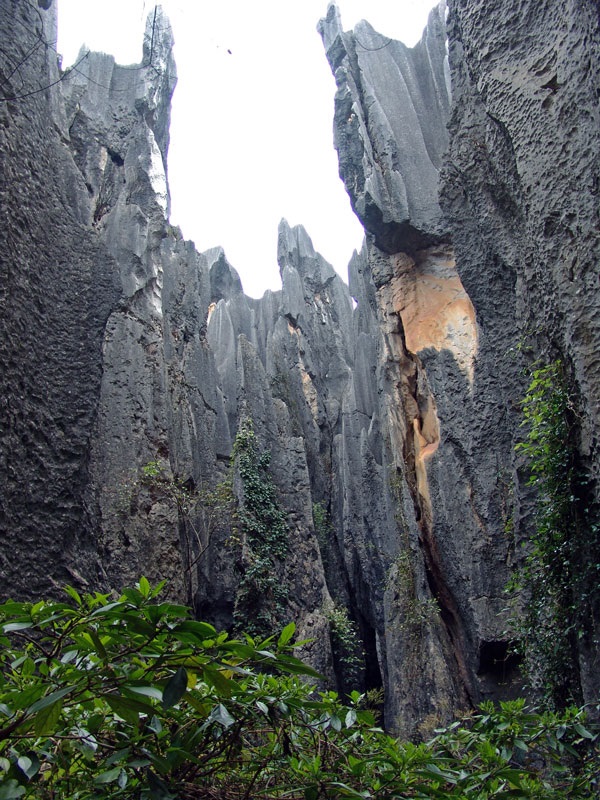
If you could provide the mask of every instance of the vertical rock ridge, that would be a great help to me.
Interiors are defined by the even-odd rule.
[[[443,3],[433,11],[421,42],[412,50],[383,38],[363,22],[351,33],[343,33],[339,14],[333,6],[319,27],[337,85],[334,138],[340,161],[340,173],[369,240],[362,259],[350,265],[350,286],[359,306],[369,304],[372,330],[378,330],[376,375],[382,397],[374,414],[389,444],[384,459],[404,488],[399,540],[390,538],[389,574],[405,576],[404,594],[396,592],[397,610],[384,601],[383,636],[396,653],[387,659],[386,700],[390,718],[400,719],[410,733],[418,718],[440,721],[462,706],[509,691],[478,667],[478,654],[486,642],[506,639],[503,588],[509,574],[505,566],[509,549],[499,509],[498,473],[511,472],[512,442],[508,433],[491,441],[489,422],[496,414],[489,406],[490,391],[497,381],[488,339],[485,310],[481,320],[458,273],[448,224],[440,208],[438,182],[448,142],[446,127],[451,111]],[[415,697],[408,699],[399,687],[427,641],[433,670],[411,678]],[[419,637],[406,637],[412,621],[421,627]],[[515,379],[504,388],[503,398],[515,389]]]
[[[594,518],[596,514],[598,463],[598,284],[594,265],[598,259],[598,105],[600,33],[596,2],[535,3],[524,0],[486,3],[451,0],[448,23],[454,102],[450,125],[450,147],[441,185],[441,197],[446,216],[452,227],[460,275],[477,311],[482,343],[477,369],[487,373],[504,410],[498,421],[491,421],[489,444],[500,453],[499,441],[518,438],[512,404],[525,392],[514,364],[518,354],[524,363],[563,361],[581,426],[570,438],[578,461],[589,482],[584,503]],[[596,663],[598,635],[593,622],[577,644],[583,698],[597,695]],[[521,463],[501,458],[518,507],[513,515],[516,541],[528,538],[531,521],[526,518],[531,498],[520,482]],[[596,561],[599,547],[592,520],[586,549],[592,563]]]
[[[515,454],[524,384],[518,356],[524,335],[537,354],[565,357],[578,389],[578,456],[591,478],[597,476],[597,282],[595,278],[596,73],[591,56],[599,51],[593,3],[547,3],[541,14],[530,0],[503,2],[449,1],[450,68],[446,51],[443,3],[432,12],[422,42],[412,49],[383,37],[365,23],[346,33],[333,5],[319,27],[336,81],[335,136],[342,177],[368,236],[349,264],[349,289],[314,248],[307,231],[281,221],[276,249],[283,288],[249,299],[221,247],[200,254],[170,223],[166,166],[170,101],[175,82],[170,25],[159,9],[148,16],[142,64],[122,68],[108,55],[84,54],[76,72],[60,75],[52,47],[56,10],[1,2],[0,184],[0,503],[2,583],[21,597],[57,590],[63,582],[105,590],[146,577],[169,580],[169,592],[221,627],[232,627],[253,548],[231,512],[245,503],[241,477],[230,464],[240,424],[252,424],[259,454],[270,454],[268,473],[286,524],[287,552],[274,564],[281,587],[280,623],[297,620],[299,637],[314,639],[304,655],[338,688],[385,689],[385,726],[401,735],[425,736],[460,709],[521,690],[505,608],[504,588],[519,540],[531,524],[532,490],[524,487],[523,466]],[[332,621],[332,609],[341,609],[355,627],[356,670],[348,672]],[[584,697],[594,696],[594,633],[579,646]],[[450,113],[449,67],[454,88]]]
[[[335,103],[335,145],[339,155],[340,176],[346,185],[355,212],[380,249],[389,253],[399,252],[401,243],[413,251],[447,238],[437,198],[438,172],[447,143],[445,128],[450,99],[444,64],[446,60],[444,25],[445,4],[441,5],[430,14],[427,37],[413,49],[378,34],[367,22],[361,22],[352,33],[343,33],[339,11],[332,4],[318,27],[338,86]]]

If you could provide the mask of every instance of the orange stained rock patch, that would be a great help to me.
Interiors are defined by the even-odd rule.
[[[402,319],[407,349],[416,354],[429,347],[439,351],[446,349],[452,352],[460,368],[472,384],[474,364],[477,351],[477,327],[474,309],[456,271],[454,258],[450,248],[436,248],[419,252],[415,260],[403,254],[399,255],[396,274],[391,282],[392,300],[394,308]]]

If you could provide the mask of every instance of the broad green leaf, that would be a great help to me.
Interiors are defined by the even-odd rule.
[[[522,780],[523,782],[523,774],[519,770],[510,768],[504,768],[498,773],[498,777],[509,782],[511,786],[517,789],[522,789],[523,787]]]
[[[135,611],[125,613],[121,618],[124,624],[130,629],[136,633],[149,638],[153,638],[156,632],[156,626],[139,616],[139,612]]]
[[[105,605],[95,610],[90,614],[90,618],[94,618],[108,613],[109,612],[114,611],[121,608],[126,604],[121,601],[116,601]]]
[[[64,591],[75,601],[78,606],[82,605],[81,597],[75,588],[68,585],[64,587]]]
[[[310,676],[319,680],[324,680],[322,675],[314,669],[295,657],[285,654],[278,654],[276,658],[276,665],[283,671],[294,674]]]
[[[296,630],[296,626],[294,622],[291,622],[283,629],[279,637],[278,642],[278,647],[285,647],[292,638]]]
[[[186,701],[203,718],[208,716],[212,707],[209,701],[195,696],[193,692],[188,692],[186,696]]]
[[[145,599],[139,590],[135,588],[129,587],[123,589],[121,601],[127,601],[136,607],[140,607],[143,603]]]
[[[58,722],[60,718],[63,706],[63,699],[60,697],[48,706],[40,710],[36,715],[34,721],[34,731],[38,736],[45,735],[50,735],[54,733]]]
[[[528,752],[529,748],[527,744],[521,739],[517,738],[515,738],[514,743],[515,747],[525,752]]]
[[[356,710],[351,708],[348,711],[345,717],[345,724],[347,728],[351,727],[356,723],[357,719],[357,715]]]
[[[368,791],[360,792],[344,783],[338,782],[337,781],[329,784],[329,786],[334,787],[338,790],[335,796],[351,798],[358,798],[358,800],[364,800],[367,798],[372,797]]]
[[[340,731],[342,726],[342,722],[341,721],[337,715],[331,715],[330,720],[331,727],[336,731]]]
[[[231,640],[223,643],[221,646],[221,650],[228,652],[242,660],[255,658],[256,652],[255,648],[246,643],[235,640]]]
[[[30,602],[23,603],[10,600],[0,605],[0,614],[4,616],[10,617],[26,615],[29,615],[31,606]]]
[[[166,617],[170,617],[185,618],[190,616],[190,609],[186,606],[167,603],[162,603],[157,605],[150,605],[144,608],[144,614],[151,622],[155,623],[159,620]]]
[[[235,723],[235,720],[228,711],[221,703],[218,706],[214,708],[209,718],[210,720],[218,723],[224,727],[224,728],[228,728]]]
[[[30,706],[35,702],[39,700],[42,696],[47,686],[41,682],[29,686],[21,690],[15,689],[6,693],[3,698],[10,706],[13,709],[24,709]],[[9,711],[7,715],[11,715]]]
[[[112,710],[126,721],[132,724],[137,724],[140,712],[150,717],[154,715],[155,709],[150,705],[123,695],[107,694],[104,698]]]
[[[139,581],[138,587],[140,591],[144,598],[148,598],[150,594],[151,588],[149,583],[147,579],[143,575]]]
[[[172,676],[164,688],[162,702],[164,708],[167,709],[175,705],[184,695],[187,689],[187,671],[181,666]]]
[[[167,582],[166,579],[164,579],[158,583],[151,591],[151,597],[153,598],[159,595],[163,589]]]
[[[104,662],[108,660],[107,652],[101,640],[96,631],[93,627],[89,627],[89,634],[96,649],[97,653]]]
[[[112,769],[101,773],[94,777],[94,782],[100,784],[105,784],[114,782],[119,780],[122,769],[121,767],[116,767]]]
[[[222,695],[229,699],[238,688],[237,683],[224,676],[221,671],[210,665],[206,665],[203,669],[203,676],[206,682],[214,687],[220,695]]]
[[[35,702],[29,707],[28,712],[29,715],[33,715],[50,706],[76,689],[76,686],[66,686],[49,694]]]
[[[144,754],[147,756],[151,763],[157,770],[163,774],[168,774],[171,770],[171,765],[169,760],[158,754],[145,749],[143,749]]]
[[[163,692],[159,688],[146,685],[133,685],[129,684],[122,687],[122,691],[127,692],[131,692],[162,701],[163,697]]]
[[[40,766],[40,761],[36,758],[33,760],[27,756],[20,756],[17,760],[17,764],[18,766],[26,776],[29,780],[30,779],[35,776],[39,770]]]
[[[582,725],[579,723],[575,723],[573,727],[575,730],[581,737],[586,738],[591,740],[596,738],[594,734],[593,734]]]
[[[31,628],[35,624],[31,621],[24,621],[20,622],[8,623],[2,626],[2,629],[4,633],[14,632]]]
[[[152,718],[148,724],[148,728],[158,735],[162,732],[163,728],[159,718],[155,714]]]
[[[4,781],[0,784],[0,800],[14,800],[23,796],[26,792],[26,788],[18,784],[16,780],[12,779]]]
[[[32,675],[35,671],[35,663],[32,658],[26,657],[22,662],[20,671],[22,677],[28,677]]]
[[[192,635],[197,641],[201,641],[216,636],[216,629],[211,625],[204,622],[192,620],[185,620],[172,629],[171,633],[179,638],[178,634],[186,633]],[[184,641],[188,641],[186,638]]]

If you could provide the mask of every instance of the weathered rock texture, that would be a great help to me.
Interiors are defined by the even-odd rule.
[[[97,574],[95,533],[85,498],[89,483],[89,445],[97,414],[102,376],[102,350],[106,322],[119,297],[118,265],[93,228],[91,198],[69,148],[67,119],[59,88],[50,86],[58,80],[57,54],[47,42],[55,41],[54,11],[45,11],[32,2],[0,2],[0,23],[2,32],[0,126],[0,148],[2,167],[0,178],[0,285],[1,299],[0,348],[1,524],[3,539],[0,556],[3,591],[37,593],[48,589],[48,584],[72,582],[78,572],[90,579]]]
[[[509,543],[504,533],[503,503],[511,460],[511,429],[496,411],[502,400],[488,406],[494,383],[487,369],[483,381],[478,373],[487,356],[473,305],[458,276],[449,228],[444,221],[438,198],[438,177],[448,143],[446,131],[450,102],[443,5],[433,11],[423,41],[412,50],[378,35],[364,22],[351,33],[344,33],[335,6],[319,26],[337,83],[335,133],[342,175],[356,211],[361,215],[368,235],[364,252],[350,265],[350,288],[375,335],[375,377],[379,390],[371,414],[387,447],[374,457],[383,467],[376,483],[363,481],[367,496],[381,497],[387,482],[396,493],[385,516],[388,530],[379,528],[388,554],[379,567],[386,578],[377,580],[373,557],[363,560],[362,582],[373,587],[370,597],[376,618],[381,652],[385,652],[386,703],[391,719],[439,721],[455,710],[500,691],[498,683],[509,679],[485,653],[507,654],[503,589],[508,576]],[[347,136],[348,125],[357,128]]]
[[[0,306],[2,594],[55,593],[64,581],[84,587],[119,587],[140,577],[169,580],[169,591],[219,626],[232,627],[253,554],[242,523],[243,483],[231,460],[241,421],[251,420],[260,450],[271,452],[269,471],[285,516],[289,548],[274,566],[284,594],[279,622],[297,619],[300,636],[315,639],[305,655],[339,688],[385,689],[385,722],[402,733],[424,734],[458,709],[520,688],[503,606],[515,543],[531,512],[531,490],[523,490],[514,451],[524,385],[516,353],[521,336],[534,329],[538,352],[556,348],[571,365],[581,395],[581,456],[592,476],[597,472],[597,275],[594,271],[594,165],[597,20],[590,4],[547,3],[539,23],[528,4],[455,0],[450,10],[450,65],[447,58],[443,5],[433,11],[422,42],[411,50],[378,34],[364,22],[346,34],[334,6],[319,25],[337,84],[335,135],[342,177],[367,234],[364,248],[351,259],[349,289],[313,247],[305,230],[281,223],[277,248],[283,288],[256,301],[245,296],[238,276],[219,247],[201,254],[170,225],[166,165],[170,98],[176,81],[169,24],[159,10],[148,17],[142,65],[120,68],[110,56],[82,53],[76,69],[60,74],[54,49],[54,4],[0,0],[1,290]],[[593,644],[581,660],[586,697],[593,694]]]
[[[440,194],[456,247],[459,274],[476,310],[482,353],[487,361],[481,372],[496,378],[484,407],[491,410],[496,402],[497,419],[488,423],[497,436],[507,440],[514,423],[508,422],[518,391],[518,378],[511,357],[519,347],[544,363],[561,358],[571,385],[576,422],[572,437],[580,468],[590,481],[585,498],[592,524],[598,513],[600,334],[598,260],[599,254],[600,107],[600,38],[598,4],[592,0],[561,2],[450,0],[448,26],[454,100],[450,126],[451,142],[445,165]],[[584,700],[598,697],[598,594],[585,636],[578,642],[580,677]],[[585,559],[598,564],[598,539],[591,524]],[[524,498],[518,471],[514,471],[511,484],[513,496]],[[522,526],[526,506],[514,510],[512,520]]]

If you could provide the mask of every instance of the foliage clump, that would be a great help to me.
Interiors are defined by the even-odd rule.
[[[251,420],[246,419],[241,422],[234,444],[233,457],[233,466],[240,478],[242,495],[238,517],[242,551],[240,580],[235,601],[234,618],[237,630],[243,630],[255,636],[265,636],[283,621],[288,593],[284,578],[283,564],[288,551],[288,540],[287,519],[278,501],[276,488],[269,472],[270,451],[260,452],[257,439]]]
[[[0,608],[0,799],[73,800],[166,800],[287,798],[291,800],[342,798],[479,800],[517,798],[592,800],[598,792],[598,737],[581,710],[539,714],[526,709],[522,701],[483,705],[481,710],[458,721],[426,743],[398,742],[379,729],[359,692],[352,692],[345,706],[335,692],[318,692],[306,680],[320,676],[293,656],[295,626],[289,623],[279,635],[258,641],[246,635],[235,639],[192,617],[187,607],[160,601],[160,586],[153,589],[143,577],[136,588],[125,589],[118,598],[98,593],[82,595],[68,587],[66,601],[6,602]]]
[[[332,604],[324,610],[329,625],[332,642],[333,653],[341,672],[342,684],[351,688],[360,685],[364,670],[364,663],[365,655],[362,642],[357,624],[350,617],[348,611],[344,606]]]
[[[530,383],[522,404],[523,426],[528,430],[525,440],[517,445],[517,450],[527,457],[529,472],[528,484],[536,489],[536,506],[534,528],[524,562],[516,573],[509,588],[525,593],[524,612],[517,625],[521,638],[526,670],[533,686],[542,692],[547,699],[559,705],[579,700],[578,643],[589,635],[589,622],[595,597],[597,602],[600,567],[598,526],[594,523],[586,498],[586,479],[577,460],[574,405],[568,387],[563,364],[557,360],[547,365],[537,366],[532,370]]]

